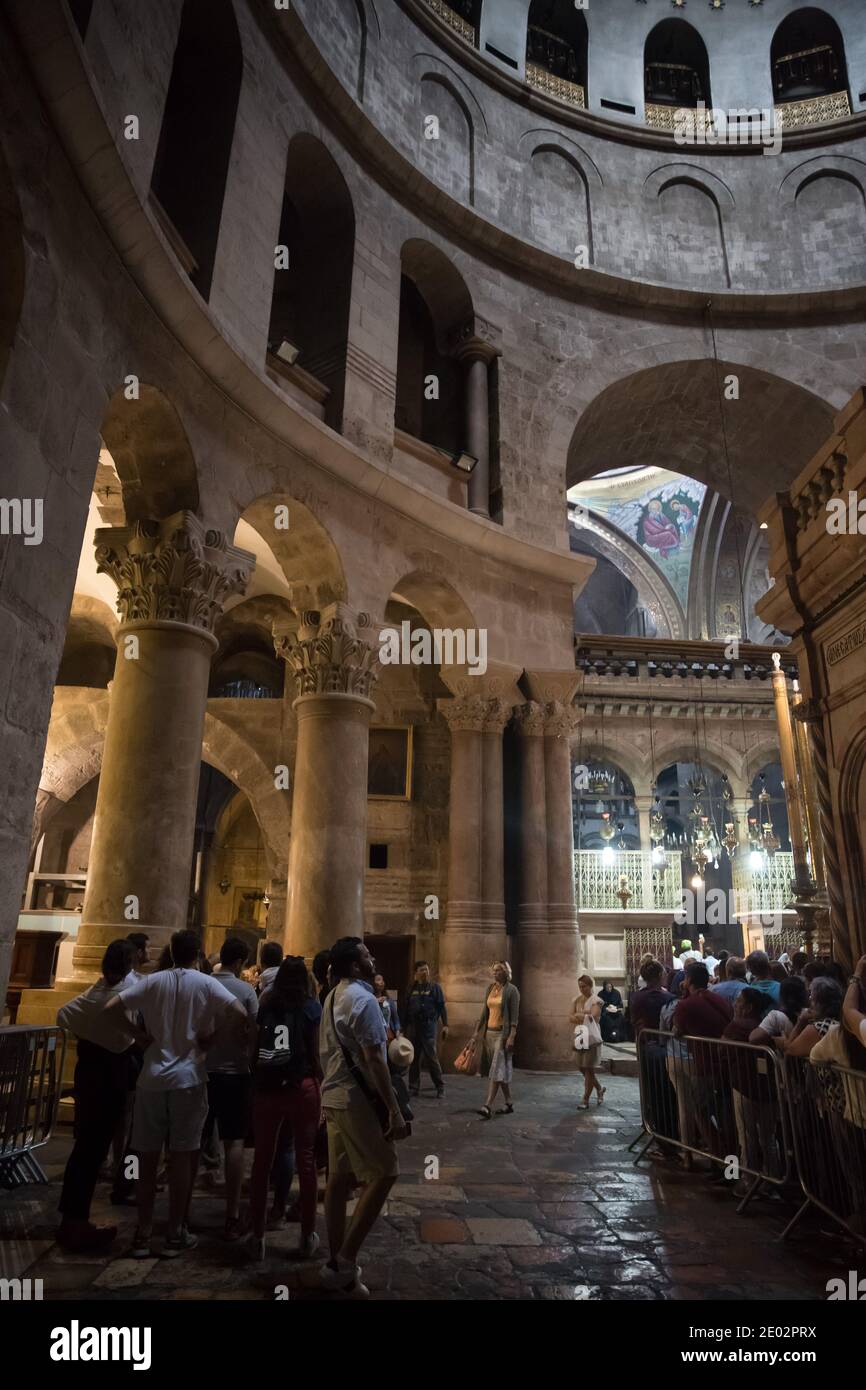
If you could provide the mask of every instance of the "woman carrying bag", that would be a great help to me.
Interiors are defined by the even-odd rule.
[[[596,1070],[600,1062],[602,1038],[599,1023],[603,1008],[602,1000],[595,991],[594,981],[591,976],[584,974],[578,980],[579,993],[573,1002],[570,1018],[574,1028],[574,1045],[577,1055],[577,1064],[584,1077],[584,1096],[581,1108],[588,1109],[593,1089],[598,1090],[597,1103],[601,1104],[606,1090],[597,1079]]]
[[[476,1047],[483,1043],[484,1055],[489,1065],[487,1098],[478,1113],[485,1120],[490,1120],[497,1089],[501,1087],[505,1105],[499,1114],[513,1114],[510,1088],[513,1072],[513,1050],[516,1037],[520,999],[519,991],[511,981],[511,966],[506,962],[495,962],[493,969],[494,980],[488,988],[481,1014],[472,1040]]]

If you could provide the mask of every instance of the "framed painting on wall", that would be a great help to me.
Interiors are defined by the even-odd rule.
[[[413,738],[412,726],[399,727],[371,727],[369,734],[368,779],[368,796],[383,799],[400,799],[407,800],[411,798]]]

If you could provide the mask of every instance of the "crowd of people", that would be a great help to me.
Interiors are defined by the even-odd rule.
[[[629,1015],[638,1045],[645,1119],[657,1142],[657,1153],[694,1167],[696,1153],[718,1160],[734,1154],[750,1175],[781,1180],[793,1166],[781,1114],[775,1064],[757,1049],[771,1048],[781,1056],[816,1064],[832,1062],[864,1079],[845,1079],[835,1101],[825,1081],[816,1089],[789,1067],[785,1074],[789,1090],[795,1086],[798,1103],[817,1095],[812,1110],[799,1116],[798,1123],[839,1121],[835,1136],[848,1155],[841,1168],[862,1171],[866,1165],[866,957],[860,959],[850,980],[837,962],[799,953],[774,963],[758,949],[743,959],[723,952],[711,962],[684,951],[671,969],[649,956],[641,962],[639,988],[629,996]],[[863,1194],[851,1184],[850,1174],[840,1170],[833,1194],[862,1219],[866,1217]],[[726,1175],[711,1163],[711,1174],[719,1181]],[[734,1047],[712,1046],[719,1040]]]
[[[317,955],[309,972],[303,957],[285,956],[278,942],[265,942],[256,965],[249,964],[249,946],[239,937],[227,937],[215,959],[206,958],[193,931],[178,931],[147,974],[148,942],[144,933],[111,942],[104,954],[100,981],[59,1010],[57,1022],[77,1039],[74,1144],[64,1173],[58,1241],[69,1251],[110,1251],[118,1228],[93,1224],[90,1213],[97,1181],[112,1146],[112,1202],[136,1205],[138,1220],[129,1256],[176,1258],[198,1245],[189,1211],[200,1162],[219,1162],[215,1147],[221,1145],[225,1179],[225,1242],[241,1242],[253,1262],[266,1259],[268,1233],[295,1219],[300,1228],[296,1259],[312,1260],[321,1245],[316,1226],[319,1173],[325,1171],[324,1210],[329,1249],[318,1273],[323,1289],[366,1296],[357,1257],[399,1173],[396,1145],[411,1132],[412,1102],[420,1094],[422,1065],[429,1073],[437,1099],[445,1094],[437,1041],[448,1037],[446,1000],[426,961],[418,961],[401,1022],[398,1006],[362,940],[345,937]],[[513,1113],[510,1087],[520,999],[507,963],[498,961],[469,1047],[488,1060],[489,1082],[481,1119],[490,1119],[497,1090],[502,1089],[505,1113]],[[169,1191],[165,1238],[154,1243],[154,1211],[162,1178]],[[247,1210],[242,1212],[247,1149],[253,1149]],[[300,1194],[292,1206],[288,1200],[295,1173]],[[357,1194],[355,1210],[347,1221],[348,1203]]]

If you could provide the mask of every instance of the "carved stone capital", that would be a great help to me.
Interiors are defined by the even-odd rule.
[[[546,719],[545,706],[535,701],[529,701],[515,708],[515,720],[518,733],[524,736],[543,736],[546,731]]]
[[[460,362],[485,361],[489,366],[502,352],[500,345],[501,331],[496,326],[474,314],[450,336],[449,346],[454,357]]]
[[[275,631],[275,649],[278,656],[284,659],[295,682],[298,697],[309,695],[350,695],[369,701],[379,673],[378,645],[369,614],[355,613],[344,604],[337,603],[322,612],[306,611],[301,614],[298,631]]]
[[[484,732],[490,717],[490,699],[481,695],[461,695],[451,699],[438,701],[438,707],[446,721],[452,734],[459,732]]]
[[[558,738],[568,738],[578,726],[581,720],[581,711],[574,705],[556,701],[546,703],[544,707],[545,725],[544,731],[547,736]]]
[[[492,698],[487,701],[488,708],[484,726],[484,732],[501,735],[512,717],[514,706],[506,700],[497,698]]]
[[[795,720],[807,725],[817,723],[823,719],[823,715],[820,702],[814,699],[804,699],[792,707],[792,715]]]
[[[97,529],[95,540],[97,572],[109,574],[118,587],[117,607],[123,623],[158,621],[183,623],[211,633],[228,597],[244,591],[255,562],[255,556],[228,543],[224,533],[206,529],[194,513],[182,511],[162,520],[139,520],[125,527]]]

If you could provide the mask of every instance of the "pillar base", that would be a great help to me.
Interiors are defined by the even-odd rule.
[[[576,1064],[573,1042],[574,1028],[570,1021],[571,1005],[578,992],[577,980],[580,973],[580,937],[576,922],[572,919],[570,923],[543,925],[533,922],[522,922],[518,936],[519,952],[515,980],[521,993],[521,1007],[514,1061],[521,1067],[556,1072],[575,1070]]]
[[[178,927],[167,927],[132,921],[125,921],[107,924],[95,924],[82,922],[73,952],[72,976],[57,981],[57,986],[74,985],[77,994],[101,977],[101,963],[107,946],[113,941],[126,938],[131,932],[141,932],[148,936],[149,961],[152,967]]]

